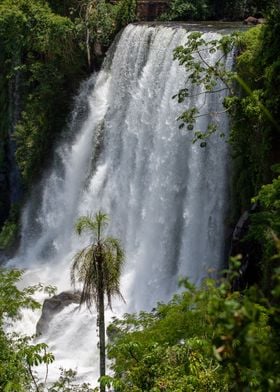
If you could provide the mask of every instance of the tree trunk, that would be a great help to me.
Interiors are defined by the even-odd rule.
[[[90,2],[89,4],[86,8],[85,20],[86,30],[86,49],[87,53],[88,69],[91,70],[91,57],[90,38],[90,34],[89,19],[92,8],[92,4]]]
[[[98,282],[98,307],[99,329],[99,339],[100,361],[100,377],[105,376],[106,370],[105,347],[105,326],[104,303],[104,284],[103,279],[102,256],[102,250],[99,257],[98,258],[98,273],[99,277]],[[105,392],[105,387],[102,387],[100,383],[100,392]]]
[[[105,376],[105,370],[106,372],[105,365],[106,367],[105,358],[105,328],[104,307],[104,295],[103,292],[100,296],[99,317],[99,336],[100,342],[99,340],[100,348],[100,377]],[[105,388],[103,388],[100,384],[100,390],[101,392],[105,392]]]

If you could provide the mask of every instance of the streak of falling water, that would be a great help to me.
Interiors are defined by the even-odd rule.
[[[187,33],[183,28],[157,27],[130,25],[125,29],[105,66],[98,76],[85,83],[73,114],[72,131],[56,151],[52,169],[47,172],[39,187],[33,193],[24,211],[22,223],[22,245],[19,254],[11,263],[27,267],[26,282],[40,282],[56,284],[60,291],[70,289],[69,270],[73,253],[86,244],[87,238],[78,239],[73,232],[73,225],[78,216],[101,209],[110,215],[110,233],[122,240],[126,254],[126,264],[121,285],[127,304],[115,303],[115,313],[153,308],[157,300],[168,300],[177,287],[177,280],[180,275],[187,275],[197,283],[206,273],[209,268],[219,269],[223,261],[227,184],[227,144],[214,134],[207,148],[203,149],[197,144],[192,144],[190,135],[179,130],[176,119],[183,109],[172,97],[185,84],[186,73],[173,59],[173,49],[187,41]],[[79,372],[92,374],[92,366],[97,378],[98,368],[98,358],[96,346],[95,316],[83,311],[77,312],[72,304],[51,320],[48,331],[42,338],[49,344],[57,359],[56,366],[77,367]],[[198,95],[196,103],[204,113],[220,110],[223,95],[212,96]],[[26,332],[34,332],[34,320],[28,313],[19,326]],[[195,126],[199,129],[206,129],[210,116],[201,117]],[[225,115],[219,118],[221,129],[226,133],[229,124]],[[208,54],[208,61],[213,63],[220,53]],[[207,32],[204,37],[211,40],[219,34]],[[88,108],[87,112],[79,117],[80,108]]]

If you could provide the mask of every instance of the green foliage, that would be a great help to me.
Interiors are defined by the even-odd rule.
[[[40,175],[48,162],[54,144],[65,127],[74,96],[82,79],[95,68],[99,67],[105,52],[120,29],[136,18],[136,0],[121,0],[113,4],[105,0],[96,1],[92,0],[66,0],[62,2],[37,0],[1,0],[0,5],[0,66],[1,70],[0,81],[0,172],[8,179],[10,145],[16,143],[16,159],[26,191]],[[9,215],[9,189],[4,182],[1,189],[0,204],[3,220]],[[16,226],[8,222],[1,240],[5,246],[11,243]]]
[[[207,138],[218,131],[220,136],[224,137],[224,130],[219,128],[219,115],[226,111],[230,113],[232,129],[230,135],[230,140],[234,161],[233,186],[233,196],[235,207],[234,216],[238,215],[240,210],[249,207],[252,197],[257,194],[263,183],[271,181],[273,174],[270,169],[271,165],[277,161],[277,149],[279,149],[279,136],[280,128],[277,121],[280,106],[279,95],[279,75],[278,71],[280,42],[273,40],[273,36],[278,33],[279,27],[278,19],[274,16],[279,15],[280,9],[274,9],[266,25],[255,27],[243,33],[223,37],[219,40],[211,40],[207,43],[200,32],[191,33],[186,45],[175,50],[174,56],[186,70],[188,84],[191,81],[192,87],[181,89],[177,95],[178,101],[186,103],[187,108],[177,119],[181,121],[179,128],[185,128],[194,135],[193,142],[202,141],[201,146],[205,147]],[[197,106],[188,106],[191,98],[203,93],[208,94],[219,93],[223,91],[228,95],[223,101],[224,111],[212,113],[199,113]],[[225,58],[234,47],[238,49],[237,64],[234,72],[227,70],[225,63]],[[202,116],[210,116],[211,121],[207,130],[195,129],[195,122],[197,118]],[[209,53],[222,53],[213,64],[209,62]]]
[[[239,20],[250,15],[259,15],[266,11],[270,7],[274,0],[262,1],[264,0],[198,0],[194,1],[190,0],[171,0],[169,10],[161,16],[161,19],[166,20],[195,20],[216,19]]]
[[[241,34],[229,37],[224,37],[220,40],[206,42],[200,33],[192,33],[185,47],[178,47],[175,52],[175,57],[186,70],[189,84],[191,80],[192,87],[182,89],[177,95],[179,102],[186,102],[187,109],[179,118],[181,122],[179,128],[186,127],[188,131],[193,133],[193,142],[202,141],[201,146],[205,147],[207,138],[217,131],[223,136],[223,130],[219,128],[219,122],[212,122],[207,130],[195,130],[195,120],[202,115],[211,115],[211,113],[200,114],[197,107],[188,106],[187,99],[192,98],[196,92],[195,88],[201,85],[206,95],[215,92],[218,86],[228,94],[223,103],[225,109],[231,116],[231,129],[229,138],[233,159],[233,175],[232,182],[233,208],[232,220],[235,221],[243,210],[250,208],[252,197],[258,195],[253,201],[258,203],[258,210],[249,217],[251,222],[248,235],[244,240],[248,244],[248,248],[257,247],[260,251],[254,267],[260,277],[259,283],[268,295],[273,283],[272,275],[273,267],[279,262],[278,257],[272,257],[276,249],[276,240],[279,236],[279,177],[270,184],[263,186],[264,183],[269,183],[275,176],[275,163],[279,163],[279,138],[280,128],[278,122],[280,103],[279,99],[280,83],[278,70],[280,41],[272,38],[280,32],[278,19],[280,12],[279,7],[274,9],[266,25],[255,27]],[[235,71],[228,71],[224,64],[223,58],[234,47],[238,49]],[[209,62],[207,55],[218,50],[222,53],[219,59],[213,64]]]
[[[118,240],[111,237],[103,238],[102,233],[108,221],[108,216],[100,211],[94,216],[84,216],[80,217],[76,224],[76,232],[80,235],[85,231],[94,236],[93,240],[90,245],[86,247],[77,253],[74,258],[71,273],[71,278],[73,285],[77,281],[83,283],[83,288],[81,298],[81,303],[86,303],[89,308],[94,304],[99,304],[98,296],[100,295],[100,284],[108,299],[109,306],[111,307],[111,300],[113,296],[117,295],[122,297],[119,288],[121,271],[124,261],[124,252]],[[102,273],[102,277],[100,276],[99,263],[101,263]]]
[[[0,387],[1,391],[10,392],[24,392],[31,389],[31,385],[33,381],[33,377],[31,371],[31,367],[43,363],[47,364],[53,362],[53,356],[46,351],[47,346],[43,343],[32,345],[31,338],[19,336],[17,334],[5,332],[5,326],[9,321],[20,317],[20,313],[23,308],[37,309],[41,307],[32,297],[35,291],[44,289],[41,285],[26,288],[22,290],[18,289],[17,284],[22,276],[22,272],[17,270],[9,270],[1,269],[0,272]]]
[[[266,162],[269,160],[267,156],[270,150],[269,128],[263,125],[266,121],[262,103],[263,93],[260,87],[261,85],[262,71],[258,69],[260,50],[261,52],[261,36],[263,27],[257,27],[249,30],[240,36],[239,44],[241,52],[237,59],[237,66],[239,81],[245,81],[246,85],[239,97],[235,98],[235,106],[232,107],[232,113],[233,120],[230,138],[233,149],[233,154],[235,161],[235,165],[233,179],[235,193],[236,209],[243,207],[248,208],[251,198],[258,190],[264,180],[265,173],[267,170]]]
[[[3,317],[6,316],[11,318],[15,318],[19,316],[20,310],[23,307],[34,309],[38,309],[39,305],[37,302],[32,299],[31,294],[34,293],[34,290],[30,288],[23,290],[19,290],[16,285],[22,276],[22,272],[17,270],[9,270],[1,269],[0,274],[0,326],[3,326]]]
[[[115,14],[116,26],[117,30],[118,30],[124,27],[129,23],[134,22],[136,19],[136,11],[137,1],[135,0],[121,0],[116,4],[115,9]]]
[[[76,383],[77,373],[78,372],[71,370],[73,369],[67,370],[61,369],[61,373],[59,379],[50,386],[47,390],[49,392],[94,392],[94,391],[90,386],[88,383],[84,383],[81,385]],[[42,392],[45,390],[43,389],[42,388]]]
[[[235,162],[234,176],[236,209],[247,208],[252,197],[257,194],[263,184],[271,181],[274,175],[271,169],[271,165],[278,162],[277,153],[279,146],[279,136],[280,128],[277,121],[279,114],[279,78],[276,69],[279,62],[279,55],[280,41],[272,38],[272,31],[276,34],[277,22],[274,17],[279,14],[280,10],[273,11],[266,25],[253,28],[241,35],[239,43],[241,52],[237,59],[238,80],[242,87],[243,91],[236,101],[232,111],[233,127],[231,134],[231,140]],[[274,76],[271,78],[271,71]]]
[[[41,172],[56,138],[65,125],[66,117],[70,110],[73,96],[81,80],[86,74],[86,57],[91,68],[93,62],[98,63],[104,49],[109,46],[117,32],[128,23],[135,20],[136,6],[135,0],[122,0],[113,5],[105,0],[97,1],[86,0],[81,2],[69,1],[60,6],[51,1],[50,3],[56,13],[51,10],[47,2],[39,0],[3,0],[0,4],[0,64],[3,71],[0,78],[0,85],[3,89],[0,97],[3,102],[3,113],[1,113],[1,135],[7,138],[10,131],[15,127],[14,137],[17,145],[16,158],[25,183],[29,185]],[[11,90],[16,91],[19,107],[15,108],[10,95]],[[11,118],[11,113],[18,113],[16,118]]]
[[[172,0],[170,4],[169,10],[161,16],[160,20],[185,20],[189,19],[198,20],[206,20],[210,15],[209,1],[205,0],[198,0],[195,2],[191,1],[179,0]]]
[[[6,97],[12,112],[16,110],[20,112],[20,118],[9,119],[9,128],[13,127],[12,121],[16,120],[15,138],[17,145],[16,155],[18,164],[25,182],[28,183],[39,173],[56,136],[63,126],[67,112],[69,111],[71,94],[76,89],[80,79],[84,75],[83,68],[82,53],[76,41],[76,26],[70,19],[52,13],[47,4],[39,0],[17,1],[5,0],[0,3],[0,32],[1,66],[4,70],[2,77],[6,82]],[[12,88],[17,90],[20,107],[14,108],[8,91]]]
[[[124,27],[129,23],[134,21],[136,17],[136,0],[121,0],[113,4],[104,0],[97,1],[95,0],[85,0],[80,2],[77,6],[73,8],[73,15],[76,15],[75,20],[79,36],[80,44],[87,54],[88,65],[91,69],[103,50],[107,48],[120,29]]]
[[[8,220],[9,221],[6,221],[0,233],[0,250],[2,250],[9,249],[14,243],[17,237],[18,231],[18,224]]]
[[[15,244],[17,239],[18,239],[20,226],[19,223],[19,206],[17,205],[13,205],[10,210],[9,218],[6,220],[0,232],[0,250],[8,250],[12,248]]]
[[[251,223],[248,235],[247,236],[247,240],[255,241],[261,245],[262,251],[261,264],[259,267],[261,270],[261,284],[266,293],[269,293],[273,286],[272,270],[273,272],[277,266],[278,268],[280,264],[279,252],[277,255],[277,249],[278,239],[280,236],[280,175],[278,178],[274,179],[272,183],[262,186],[257,196],[252,201],[259,204],[258,212],[251,214]]]
[[[115,7],[111,4],[104,0],[100,0],[102,1],[97,2],[95,7],[91,11],[89,16],[88,27],[91,32],[91,38],[93,42],[98,42],[104,46],[108,46],[111,42],[115,31],[115,24],[114,11]]]
[[[45,286],[38,284],[26,288],[22,290],[18,289],[18,284],[22,276],[23,271],[15,270],[2,269],[0,271],[0,390],[4,392],[24,392],[28,391],[45,392],[94,392],[88,383],[80,385],[76,383],[76,372],[72,370],[65,370],[61,369],[61,374],[58,380],[51,384],[47,381],[48,365],[54,361],[54,357],[52,353],[48,352],[46,343],[33,344],[33,337],[23,336],[13,332],[7,332],[7,327],[15,320],[20,318],[23,309],[29,309],[33,310],[41,308],[40,304],[33,299],[34,292],[43,291],[49,295],[55,294],[55,288],[51,286]],[[42,364],[46,365],[46,381],[40,382],[37,377],[35,367]]]
[[[278,310],[271,305],[254,286],[242,294],[231,290],[231,282],[237,275],[241,262],[234,258],[227,279],[222,279],[219,285],[213,280],[207,278],[201,288],[196,288],[187,281],[183,282],[184,290],[175,296],[169,304],[159,304],[151,313],[143,312],[132,315],[126,314],[122,320],[114,320],[115,340],[109,345],[109,354],[113,361],[112,368],[114,372],[113,377],[106,377],[104,382],[113,386],[115,391],[155,392],[166,391],[172,392],[195,391],[244,391],[253,389],[257,391],[277,391],[280,385],[279,370],[279,338],[277,330]]]
[[[226,57],[232,51],[237,39],[237,35],[225,36],[218,40],[217,39],[206,41],[203,37],[203,33],[199,32],[194,32],[189,34],[188,40],[185,46],[177,47],[174,52],[174,59],[178,60],[180,65],[185,67],[187,75],[187,84],[191,83],[191,87],[182,89],[173,98],[178,98],[178,102],[183,102],[188,99],[202,95],[220,94],[226,92],[228,95],[224,103],[225,110],[218,112],[200,112],[196,106],[191,106],[180,115],[178,119],[181,122],[179,126],[180,130],[187,124],[187,130],[194,134],[193,142],[203,140],[200,147],[205,147],[206,143],[206,139],[219,129],[220,137],[224,137],[224,130],[218,128],[219,116],[226,111],[230,110],[235,101],[233,100],[234,94],[233,84],[236,77],[235,73],[227,69],[226,64]],[[195,130],[195,123],[198,118],[204,116],[211,118],[211,121],[205,131],[199,129]],[[208,60],[209,54],[218,53],[217,58],[213,64]]]

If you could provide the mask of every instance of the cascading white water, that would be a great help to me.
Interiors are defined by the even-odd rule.
[[[141,25],[128,25],[118,40],[111,59],[96,77],[91,78],[84,86],[73,115],[72,130],[55,152],[54,164],[28,202],[22,218],[22,244],[19,254],[12,263],[28,269],[25,278],[26,283],[37,282],[50,283],[58,286],[59,291],[70,289],[69,271],[73,254],[87,243],[87,238],[77,238],[73,231],[74,222],[79,216],[103,209],[110,217],[109,233],[121,239],[126,252],[126,263],[121,285],[126,304],[116,302],[114,308],[116,313],[152,308],[158,300],[168,300],[177,287],[178,276],[188,276],[196,283],[207,274],[208,269],[220,269],[224,256],[224,242],[227,182],[227,144],[215,134],[205,149],[192,142],[192,136],[178,129],[177,117],[185,109],[172,98],[185,83],[186,73],[173,59],[173,49],[187,41],[187,33],[185,28]],[[87,310],[74,311],[75,305],[70,305],[51,320],[48,331],[41,339],[46,341],[56,356],[58,366],[77,368],[79,372],[92,374],[92,366],[98,375],[98,357],[96,345],[95,315],[89,314]],[[224,96],[211,94],[207,97],[198,95],[196,104],[206,113],[220,110]],[[30,333],[34,332],[34,321],[28,312],[21,324],[22,329]],[[209,118],[201,116],[195,126],[199,129],[206,129]],[[221,115],[219,119],[221,129],[226,133],[228,126],[227,116]],[[204,38],[209,39],[217,38],[217,33],[207,32]],[[219,53],[208,54],[210,64],[215,61]],[[86,107],[89,113],[79,116],[80,111]]]

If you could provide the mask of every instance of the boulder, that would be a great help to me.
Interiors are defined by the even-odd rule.
[[[79,304],[80,302],[81,294],[77,292],[73,293],[74,292],[61,292],[61,293],[45,300],[43,304],[41,316],[36,326],[36,335],[38,336],[43,334],[47,332],[49,324],[51,320],[56,314],[60,312],[67,306],[73,303]]]
[[[263,18],[258,18],[251,16],[247,17],[243,22],[244,24],[249,25],[254,25],[261,24],[265,22],[265,19]]]

